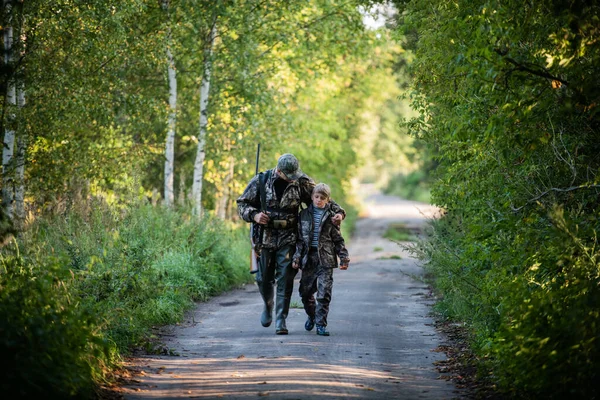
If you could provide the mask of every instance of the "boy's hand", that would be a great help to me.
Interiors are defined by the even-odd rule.
[[[349,266],[348,264],[343,264],[339,266],[340,270],[347,270]]]
[[[294,269],[298,269],[299,268],[299,264],[298,260],[294,260],[293,259],[292,266]]]
[[[339,213],[337,214],[336,214],[332,217],[332,221],[335,225],[340,226],[342,221],[344,218],[343,214]]]

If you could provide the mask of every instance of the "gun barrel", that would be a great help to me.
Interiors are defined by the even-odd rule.
[[[255,227],[253,222],[251,225],[250,233],[251,251],[250,269],[250,273],[254,274],[254,273],[258,272],[258,258],[255,249],[255,244],[253,240],[253,230]],[[255,171],[255,176],[258,175],[259,171],[260,147],[260,143],[258,143],[257,146],[256,160]]]
[[[255,171],[255,175],[257,175],[259,171],[259,167],[260,151],[260,143],[258,143],[257,146],[256,162]]]

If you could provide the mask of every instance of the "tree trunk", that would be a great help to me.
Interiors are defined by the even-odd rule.
[[[170,47],[167,48],[168,68],[169,96],[169,107],[168,128],[166,137],[165,158],[165,163],[164,172],[165,178],[164,197],[165,205],[169,207],[173,205],[174,199],[174,156],[175,140],[176,120],[177,98],[177,85],[176,72],[174,64],[174,59]]]
[[[26,145],[25,134],[22,129],[19,129],[17,140],[17,149],[15,161],[15,168],[16,172],[15,183],[15,216],[19,223],[23,222],[25,218],[25,205],[24,201],[25,195],[25,161]],[[25,92],[22,81],[17,90],[17,101],[19,110],[22,110],[26,103]],[[20,113],[20,118],[22,121],[22,113]]]
[[[11,71],[7,81],[5,108],[8,109],[6,125],[4,135],[2,155],[2,205],[8,218],[13,220],[14,186],[14,177],[15,173],[14,160],[15,131],[13,128],[15,116],[14,113],[14,107],[16,104],[16,94],[14,78]],[[9,20],[7,25],[4,29],[4,48],[5,52],[4,61],[6,70],[10,70],[12,66],[13,36],[13,29]],[[4,5],[7,15],[10,15],[11,7],[9,0],[4,0]]]
[[[24,174],[25,168],[25,161],[26,143],[22,131],[17,138],[17,151],[15,161],[16,165],[15,194],[15,217],[21,224],[25,218],[25,202],[24,204],[25,190]]]
[[[169,103],[168,130],[167,128],[165,151],[164,180],[164,202],[167,207],[171,207],[174,202],[174,154],[175,142],[176,122],[177,100],[177,80],[174,59],[171,49],[172,41],[170,23],[169,0],[162,0],[162,9],[166,12],[168,28],[167,47],[166,51],[168,67]]]
[[[208,118],[208,109],[210,81],[212,70],[212,62],[213,46],[216,35],[216,20],[214,20],[207,45],[207,50],[204,59],[204,72],[200,90],[200,118],[197,153],[194,168],[192,192],[194,212],[195,215],[200,216],[202,211],[201,201],[202,196],[203,171],[205,156],[206,133]]]

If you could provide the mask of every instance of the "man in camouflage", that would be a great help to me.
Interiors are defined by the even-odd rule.
[[[276,334],[288,334],[286,322],[293,290],[293,281],[298,271],[291,266],[292,256],[295,250],[297,235],[297,220],[299,208],[303,202],[307,207],[311,202],[311,194],[316,182],[302,172],[295,156],[288,153],[280,157],[275,168],[261,173],[253,178],[237,201],[239,215],[245,222],[253,222],[263,227],[259,247],[256,251],[260,254],[259,267],[256,276],[256,282],[264,302],[264,307],[261,316],[261,324],[265,327],[271,326],[272,320],[274,289],[276,282]],[[336,203],[332,201],[331,207],[334,214],[332,221],[338,224],[345,218],[345,211]],[[261,206],[260,179],[264,179],[264,211]]]

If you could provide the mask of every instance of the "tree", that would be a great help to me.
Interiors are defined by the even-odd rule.
[[[172,51],[172,37],[170,23],[169,4],[169,0],[163,0],[162,6],[166,13],[169,26],[167,28],[167,46],[166,50],[168,74],[169,100],[169,107],[168,128],[166,138],[164,176],[164,198],[166,206],[172,206],[174,201],[174,158],[176,127],[177,103],[177,80],[175,62]]]
[[[6,215],[11,220],[13,216],[14,198],[15,172],[16,172],[14,155],[15,137],[16,132],[14,128],[15,120],[15,112],[14,108],[17,99],[16,92],[16,85],[14,73],[13,25],[13,8],[11,0],[4,0],[3,4],[5,24],[4,29],[4,58],[5,70],[11,71],[5,75],[4,83],[5,91],[4,95],[5,105],[3,108],[4,113],[7,117],[3,125],[5,126],[4,133],[2,157],[2,179],[3,183],[2,192],[2,205]]]
[[[199,131],[197,141],[198,142],[196,159],[194,164],[193,183],[192,191],[194,208],[196,214],[201,216],[202,208],[202,185],[204,173],[204,163],[206,156],[206,139],[208,120],[208,114],[210,83],[211,83],[213,49],[214,43],[217,33],[217,16],[215,13],[212,23],[203,58],[203,72],[200,89],[199,116]]]
[[[413,135],[427,142],[438,153],[432,201],[446,210],[446,214],[435,226],[431,241],[420,250],[437,277],[448,313],[472,323],[482,355],[494,358],[494,374],[503,388],[523,397],[560,398],[566,396],[595,397],[598,389],[589,384],[597,378],[597,369],[589,367],[600,350],[597,344],[599,322],[596,313],[598,294],[597,245],[599,180],[598,109],[600,90],[598,83],[600,44],[597,23],[600,11],[596,4],[581,2],[457,1],[417,0],[397,3],[402,9],[399,24],[416,57],[411,69],[414,82],[413,104],[421,113],[411,124]]]

